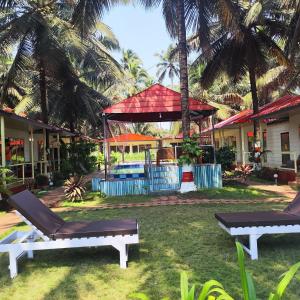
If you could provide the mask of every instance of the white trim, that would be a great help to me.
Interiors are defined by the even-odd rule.
[[[21,216],[24,221],[31,227],[31,230],[23,232],[19,231],[15,231],[5,238],[0,241],[0,252],[9,252],[9,261],[10,277],[14,278],[18,275],[17,260],[27,254],[28,258],[33,258],[33,251],[38,250],[64,249],[67,248],[92,247],[105,246],[111,246],[118,250],[120,254],[120,268],[127,268],[128,254],[128,248],[129,244],[139,244],[139,233],[130,235],[126,235],[106,236],[83,238],[63,239],[51,240],[40,231],[25,218]]]
[[[258,250],[257,241],[262,235],[267,234],[275,234],[296,233],[300,233],[300,225],[286,225],[266,226],[262,226],[240,227],[226,227],[223,223],[219,222],[219,226],[227,232],[232,236],[249,236],[249,248],[242,244],[245,250],[250,256],[252,260],[258,259]]]

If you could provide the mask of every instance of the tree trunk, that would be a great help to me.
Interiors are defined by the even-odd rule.
[[[39,79],[40,97],[40,101],[42,116],[42,121],[47,124],[48,124],[48,109],[47,90],[46,75],[45,66],[43,60],[40,60],[39,63]]]
[[[254,114],[257,114],[259,110],[259,102],[257,93],[256,80],[256,76],[254,67],[253,67],[250,63],[248,67],[249,71],[249,75],[251,90],[252,99],[253,111]],[[257,120],[253,120],[254,139],[253,154],[253,158],[254,160],[255,147],[257,140],[258,129],[258,125],[259,125]]]
[[[39,79],[40,99],[40,104],[42,116],[42,121],[47,125],[49,121],[48,116],[48,106],[47,91],[46,72],[44,62],[41,58],[39,61]],[[47,129],[46,132],[46,152],[49,148],[49,133]]]
[[[186,29],[185,20],[185,13],[184,4],[182,0],[177,0],[177,6],[178,28],[178,33],[177,31],[178,39],[179,58],[180,74],[180,81],[181,101],[182,119],[182,123],[183,139],[187,139],[190,134],[190,120],[189,107],[189,103],[188,98],[189,100],[188,78],[187,55]]]

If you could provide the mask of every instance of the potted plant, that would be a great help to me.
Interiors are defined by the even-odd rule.
[[[182,150],[182,154],[179,159],[178,161],[181,166],[182,164],[182,181],[180,191],[182,193],[184,193],[197,190],[197,188],[194,182],[194,166],[203,153],[203,152],[200,148],[197,140],[197,136],[193,135],[191,138],[185,139],[181,146]]]

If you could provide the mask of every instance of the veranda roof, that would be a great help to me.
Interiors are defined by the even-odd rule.
[[[252,118],[256,118],[260,119],[261,118],[267,118],[275,116],[277,114],[284,113],[294,109],[298,107],[300,107],[300,97],[298,94],[297,96],[293,95],[287,95],[275,101],[266,105],[260,109],[258,113],[252,116]]]
[[[155,137],[151,136],[144,135],[138,134],[133,134],[129,133],[131,134],[124,134],[106,139],[106,142],[111,142],[109,143],[116,142],[128,142],[145,141],[158,141],[159,139]],[[102,141],[103,143],[103,140]]]
[[[152,122],[175,121],[180,120],[182,116],[181,113],[181,94],[159,84],[154,84],[154,85],[139,93],[105,109],[104,112],[108,120],[113,120],[131,122]],[[199,118],[208,116],[214,114],[216,110],[216,108],[201,101],[189,97],[189,106],[191,118]]]
[[[214,128],[217,129],[227,128],[233,126],[244,123],[249,122],[251,122],[251,117],[253,113],[254,112],[250,109],[247,109],[237,114],[232,116],[227,119],[216,124],[215,124]],[[202,133],[208,132],[212,130],[212,128],[204,129]]]

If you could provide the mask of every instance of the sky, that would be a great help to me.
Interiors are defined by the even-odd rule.
[[[103,22],[111,28],[118,40],[122,49],[130,49],[137,53],[140,58],[143,62],[145,68],[152,77],[156,80],[156,64],[158,63],[158,59],[155,55],[155,53],[159,53],[166,50],[170,44],[174,43],[166,30],[164,20],[160,8],[154,8],[150,10],[145,10],[145,8],[139,5],[132,6],[134,5],[120,6],[121,5],[114,7],[104,15]],[[115,56],[119,60],[121,56],[121,53],[116,53]],[[168,84],[167,80],[165,83]]]

